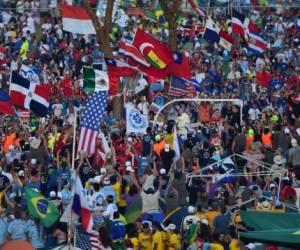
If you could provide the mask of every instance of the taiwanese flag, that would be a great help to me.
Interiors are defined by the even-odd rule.
[[[134,41],[133,39],[133,44],[142,54],[155,68],[159,69],[163,69],[167,67],[167,65],[168,65],[174,61],[173,57],[173,53],[172,50],[158,40],[153,37],[141,29],[138,28],[135,34]]]
[[[192,77],[191,70],[190,62],[190,58],[178,52],[175,52],[173,53],[174,61],[167,66],[167,68],[168,74],[172,76],[185,78],[189,79]]]
[[[4,113],[9,115],[13,115],[15,112],[15,111],[11,103],[9,95],[5,92],[4,91],[0,91],[0,113]]]
[[[132,77],[136,76],[139,72],[139,70],[133,66],[130,65],[126,63],[116,60],[108,58],[105,58],[105,60],[107,67],[109,76],[128,77]]]
[[[265,87],[269,87],[269,83],[272,78],[272,74],[269,72],[263,72],[257,71],[256,74],[256,76],[258,83]]]

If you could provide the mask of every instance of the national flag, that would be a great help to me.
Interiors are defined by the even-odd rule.
[[[158,21],[160,24],[164,24],[166,21],[164,15],[164,13],[159,2],[160,1],[156,1],[153,7],[146,11],[146,16],[150,19],[154,21]]]
[[[190,225],[186,233],[187,241],[188,245],[191,245],[194,241],[196,239],[197,231],[197,225],[195,224],[190,224]]]
[[[0,113],[9,114],[7,115],[12,115],[16,112],[15,111],[13,107],[11,102],[10,97],[8,94],[9,93],[3,92],[5,91],[0,90]]]
[[[211,42],[215,42],[219,44],[222,47],[230,51],[233,43],[235,42],[235,39],[226,32],[226,31],[221,29],[211,18],[208,18],[206,22],[206,24],[205,29],[203,34],[203,38]]]
[[[65,4],[61,4],[60,6],[61,10],[62,22],[63,26],[63,30],[73,33],[78,34],[82,34],[87,35],[92,34],[96,34],[96,32],[94,26],[90,17],[86,9],[82,8],[83,7],[78,7]]]
[[[105,60],[109,76],[128,77],[132,77],[136,76],[139,72],[138,68],[135,67],[128,64],[124,62],[108,58],[105,58]]]
[[[60,88],[63,92],[64,96],[70,97],[73,96],[74,93],[73,88],[74,85],[73,80],[70,76],[66,75],[68,76],[65,76],[63,80],[60,82],[59,86]]]
[[[172,50],[158,40],[153,37],[141,29],[139,27],[136,31],[134,38],[133,43],[134,46],[139,49],[142,54],[152,65],[158,69],[163,69],[172,62],[173,62],[173,55]]]
[[[107,73],[107,72],[99,70],[89,67],[83,67],[83,88],[86,93],[89,93],[101,91],[108,91],[109,89],[109,77]]]
[[[100,123],[105,113],[108,97],[109,96],[108,91],[98,91],[100,92],[95,92],[89,95],[85,106],[83,114],[83,118],[81,122],[81,129],[78,148],[78,152],[83,151],[87,152],[87,156],[93,154],[95,150],[95,146],[96,138],[100,128]]]
[[[153,92],[159,91],[163,91],[164,87],[164,81],[160,81],[150,84],[149,90]]]
[[[30,118],[30,111],[26,110],[18,110],[16,113],[19,118],[23,120],[29,120]]]
[[[12,103],[20,107],[30,110],[37,115],[42,117],[47,115],[47,113],[49,106],[50,93],[48,85],[39,85],[32,83],[27,79],[24,78],[17,73],[16,72],[12,72],[10,87],[10,95]]]
[[[184,96],[187,97],[192,98],[196,95],[196,91],[194,86],[191,84],[185,81],[184,79],[176,77],[171,77],[171,80],[169,90],[169,95],[171,96],[180,97]]]
[[[39,84],[40,82],[40,80],[38,74],[36,74],[36,72],[31,68],[26,65],[22,64],[21,69],[20,67],[20,72],[19,72],[22,77],[29,80],[32,83]]]
[[[220,29],[214,21],[209,16],[206,21],[205,29],[202,38],[207,40],[208,41],[212,42],[216,42],[218,43],[220,39],[219,33],[221,29]]]
[[[204,11],[200,9],[199,4],[195,1],[197,0],[188,0],[189,3],[194,11],[201,17],[205,17],[206,15]]]
[[[193,79],[184,79],[187,83],[191,84],[195,89],[196,91],[200,92],[202,91],[201,86],[201,85],[197,80],[192,78]]]
[[[167,66],[167,70],[169,75],[173,76],[186,78],[189,79],[192,77],[191,71],[190,58],[186,56],[181,53],[177,52],[173,52],[173,55],[174,61]]]
[[[60,215],[56,207],[52,202],[48,200],[42,195],[40,193],[33,190],[29,188],[25,188],[25,196],[27,203],[28,210],[30,215],[36,218],[40,219],[45,227],[49,227],[53,225],[56,222]]]
[[[99,240],[99,234],[96,232],[86,233],[76,229],[76,247],[80,248],[82,250],[101,250],[101,248]]]
[[[127,57],[129,57],[146,67],[149,67],[150,65],[146,60],[145,58],[137,48],[133,45],[129,43],[123,42],[123,40],[120,44],[119,53]]]
[[[248,33],[249,39],[248,44],[248,48],[256,54],[261,54],[267,50],[268,48],[268,43],[260,34],[253,32],[249,31]]]
[[[84,190],[79,176],[77,176],[76,181],[75,193],[74,195],[72,207],[73,211],[78,215],[81,220],[82,225],[86,233],[87,232],[92,232],[93,226],[93,221],[92,214],[90,210],[86,195]]]

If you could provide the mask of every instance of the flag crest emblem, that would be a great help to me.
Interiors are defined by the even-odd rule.
[[[129,119],[130,123],[131,123],[133,128],[137,129],[141,129],[145,127],[146,125],[147,127],[147,123],[146,118],[145,120],[143,116],[141,116],[140,112],[137,111],[133,109],[131,111],[130,109]]]

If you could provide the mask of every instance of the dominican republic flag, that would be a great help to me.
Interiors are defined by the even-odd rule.
[[[242,37],[247,38],[248,32],[249,31],[253,32],[258,33],[260,32],[258,28],[250,19],[246,17],[241,13],[233,9],[232,12],[231,22],[232,32],[238,34]]]
[[[39,85],[31,82],[27,79],[24,78],[15,72],[12,72],[10,87],[10,95],[12,103],[20,107],[30,110],[35,114],[42,117],[46,116],[49,106],[50,93],[48,85]]]
[[[81,220],[83,227],[86,232],[91,232],[93,228],[93,223],[92,214],[89,208],[87,199],[85,193],[86,193],[83,187],[80,179],[77,175],[76,182],[75,195],[74,195],[72,208],[74,212],[78,215]]]
[[[65,4],[60,4],[61,10],[61,14],[62,18],[63,30],[73,33],[78,34],[82,34],[86,35],[91,34],[96,34],[96,32],[91,19],[89,15],[85,9],[80,7],[73,6]]]
[[[109,76],[126,77],[131,77],[136,76],[139,72],[138,68],[135,67],[128,64],[124,62],[108,58],[105,58],[105,60]]]
[[[230,51],[231,49],[231,47],[234,42],[235,41],[233,37],[231,36],[225,31],[221,29],[218,26],[211,18],[208,18],[206,22],[206,24],[205,29],[203,34],[203,38],[210,42],[215,42],[219,44],[222,47]]]
[[[145,58],[139,50],[133,45],[129,43],[123,42],[123,40],[120,44],[119,50],[119,54],[120,54],[124,56],[129,57],[143,65],[143,66],[147,67],[151,66],[150,65],[146,60]]]
[[[259,55],[265,52],[268,48],[268,43],[260,34],[253,32],[249,31],[248,33],[249,39],[248,46],[249,50],[250,50],[256,54]]]

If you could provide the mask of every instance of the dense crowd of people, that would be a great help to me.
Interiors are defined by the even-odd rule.
[[[0,245],[10,240],[27,240],[35,249],[50,249],[68,242],[68,223],[59,219],[55,224],[47,228],[29,214],[27,209],[24,188],[30,188],[39,192],[53,202],[62,216],[73,201],[72,187],[78,174],[84,187],[98,237],[100,249],[189,250],[204,249],[221,250],[258,249],[256,243],[241,243],[238,232],[252,230],[240,219],[239,212],[243,210],[290,212],[298,212],[296,189],[300,187],[300,105],[299,72],[300,34],[297,29],[298,8],[241,8],[258,25],[268,39],[269,48],[263,55],[256,55],[249,51],[244,41],[238,38],[231,51],[201,39],[204,21],[189,12],[183,13],[178,28],[178,49],[190,57],[193,77],[199,84],[196,98],[242,99],[242,114],[238,102],[179,102],[165,109],[159,117],[157,124],[151,123],[145,134],[126,133],[126,121],[116,114],[111,101],[107,108],[107,114],[103,120],[96,150],[92,156],[80,151],[72,169],[73,131],[74,118],[78,120],[76,143],[78,142],[82,112],[87,95],[82,89],[82,67],[87,66],[105,70],[104,56],[96,37],[72,34],[63,30],[57,1],[20,1],[0,1],[0,66],[1,90],[8,92],[11,72],[19,70],[22,64],[32,68],[39,76],[41,84],[51,84],[51,106],[47,117],[41,118],[18,108],[15,116],[1,115],[0,222]],[[126,105],[132,105],[152,121],[156,111],[152,107],[161,107],[174,97],[168,95],[167,82],[162,81],[151,85],[147,93],[138,90],[149,84],[143,74],[125,94]],[[129,13],[125,18],[116,18],[111,33],[111,42],[117,58],[118,43],[121,37],[128,39],[134,34],[134,29],[138,26],[166,43],[169,32],[165,26]],[[227,9],[219,7],[211,10],[217,22],[224,27],[229,26]],[[72,228],[76,247],[83,248],[83,242],[80,225]],[[180,224],[172,215],[179,207],[183,211]],[[175,150],[174,131],[177,132],[180,155]],[[131,222],[132,210],[140,214]],[[232,166],[226,167],[224,158]]]

